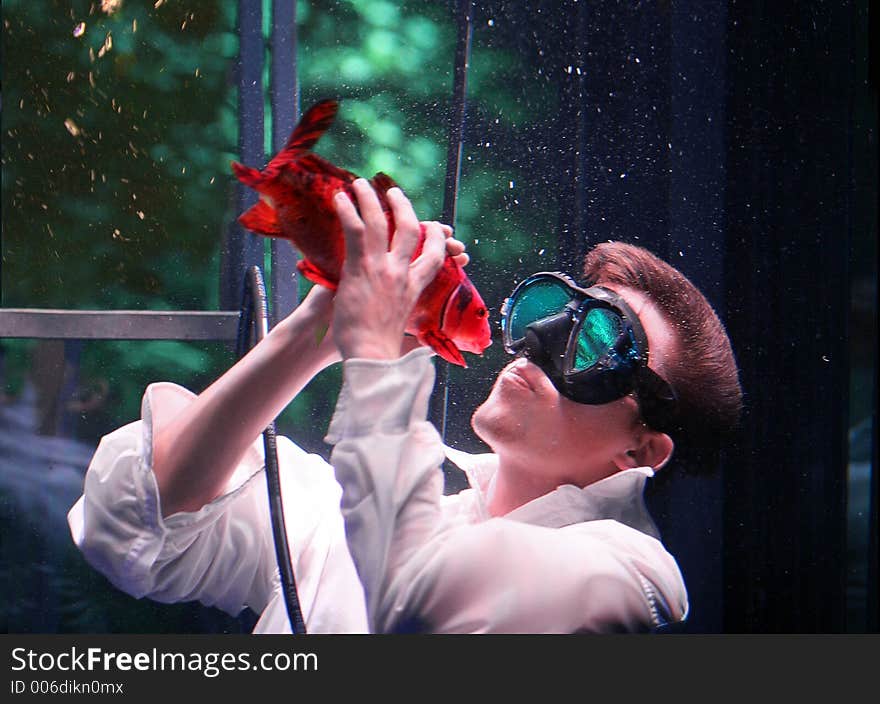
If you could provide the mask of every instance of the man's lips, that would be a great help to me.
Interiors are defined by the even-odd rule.
[[[540,386],[540,379],[535,375],[543,375],[540,369],[531,363],[526,358],[521,358],[513,363],[505,370],[504,374],[510,377],[521,385],[526,387],[536,393]]]

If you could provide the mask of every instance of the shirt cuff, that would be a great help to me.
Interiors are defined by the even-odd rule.
[[[413,422],[426,420],[429,401],[434,382],[434,367],[431,361],[433,353],[429,348],[418,348],[395,360],[350,359],[345,361],[343,367],[343,385],[324,441],[329,444],[337,444],[341,439],[366,435],[378,431],[388,433],[406,432]]]

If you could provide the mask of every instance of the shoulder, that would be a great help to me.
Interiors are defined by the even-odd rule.
[[[619,565],[640,589],[648,601],[655,627],[685,620],[689,609],[686,586],[678,564],[674,557],[658,539],[615,520],[597,520],[567,526],[559,530],[570,535],[580,545],[578,551],[581,559],[591,560],[599,549],[611,563]]]

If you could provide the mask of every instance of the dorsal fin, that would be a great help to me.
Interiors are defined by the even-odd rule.
[[[315,104],[304,114],[294,130],[285,146],[284,151],[291,149],[306,150],[310,149],[330,126],[335,118],[338,108],[338,102],[334,100],[324,100]]]

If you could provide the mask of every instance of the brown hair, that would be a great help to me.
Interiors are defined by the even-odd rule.
[[[692,472],[713,471],[717,454],[738,426],[742,408],[742,392],[735,358],[724,326],[703,294],[680,272],[644,248],[619,242],[605,242],[594,247],[585,257],[584,272],[589,282],[617,284],[640,291],[650,297],[673,330],[676,338],[675,353],[657,371],[671,384],[678,398],[678,413],[674,428],[670,433],[679,448],[696,462],[685,467]]]

